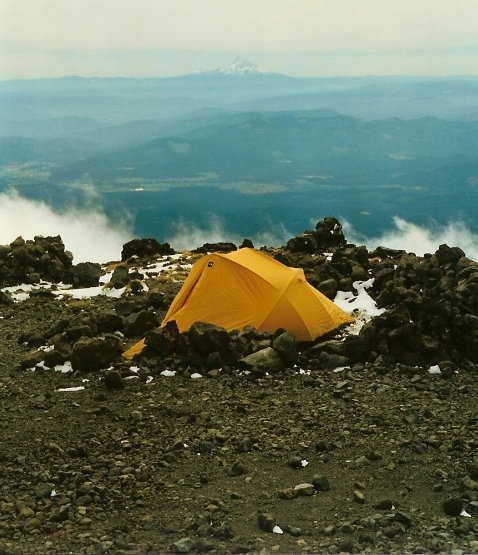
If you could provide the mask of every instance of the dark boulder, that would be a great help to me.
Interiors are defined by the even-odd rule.
[[[299,235],[289,240],[286,245],[286,248],[294,253],[299,252],[314,253],[318,251],[318,245],[315,237],[315,233],[311,230],[307,230]]]
[[[181,340],[181,335],[175,321],[170,321],[163,327],[154,329],[147,332],[145,336],[145,345],[161,356],[167,356],[180,350]]]
[[[105,372],[104,379],[104,384],[107,389],[122,389],[125,387],[125,383],[120,373],[115,370],[110,369]]]
[[[71,362],[73,370],[82,372],[95,371],[105,368],[119,357],[122,351],[122,346],[119,338],[112,336],[107,336],[103,338],[82,338],[74,344],[71,357]]]
[[[13,304],[13,300],[11,298],[7,293],[0,291],[0,305],[8,305]]]
[[[134,337],[143,336],[148,331],[159,325],[159,321],[158,318],[154,312],[147,310],[142,310],[142,311],[131,314],[125,318],[124,329],[124,334],[128,337]]]
[[[409,323],[393,329],[389,333],[387,339],[388,352],[393,356],[396,361],[408,365],[422,365],[424,362],[424,348],[421,333],[416,324]]]
[[[288,367],[292,367],[297,361],[298,357],[296,340],[294,335],[288,331],[284,331],[274,339],[272,343],[272,347],[277,351],[285,363]]]
[[[92,329],[89,325],[85,324],[78,325],[74,325],[69,327],[65,329],[65,333],[66,337],[69,341],[74,343],[82,337],[92,337],[93,333]]]
[[[315,285],[319,292],[320,292],[328,298],[333,300],[337,294],[338,290],[338,284],[337,280],[333,278],[330,278],[323,281],[321,281]]]
[[[441,244],[435,254],[435,255],[438,260],[438,265],[443,266],[449,264],[455,265],[460,259],[465,256],[464,251],[458,247],[450,247],[445,244]]]
[[[11,253],[12,249],[13,248],[9,245],[0,245],[0,260],[2,260],[6,259],[9,254]]]
[[[319,355],[318,359],[318,363],[320,367],[328,370],[332,370],[338,368],[345,367],[349,366],[351,361],[348,357],[337,354],[329,353],[324,351]]]
[[[346,245],[346,240],[344,236],[340,222],[336,218],[328,217],[317,223],[315,229],[316,233],[315,236],[319,249],[324,250],[331,247],[338,247]]]
[[[96,320],[96,326],[99,333],[119,331],[122,331],[124,326],[124,319],[118,314],[114,311],[110,310],[106,310],[100,314]]]
[[[237,250],[237,246],[231,242],[219,242],[215,243],[206,243],[191,252],[200,253],[211,253],[215,252],[226,253],[232,252]]]
[[[113,287],[119,289],[125,286],[130,282],[130,278],[128,268],[126,265],[120,264],[114,270],[112,274],[110,282]]]
[[[244,238],[243,241],[239,247],[240,248],[254,248],[254,244],[253,244],[252,240],[248,239],[249,238]]]
[[[148,258],[157,255],[170,255],[175,254],[175,252],[168,243],[159,243],[155,238],[149,238],[145,239],[134,239],[124,244],[121,253],[121,260],[125,261],[134,256],[141,258]]]
[[[71,283],[74,287],[81,288],[94,287],[98,286],[101,275],[101,267],[98,263],[82,262],[72,267],[65,276],[66,283]]]
[[[223,350],[228,345],[231,340],[229,333],[225,329],[210,323],[200,322],[193,323],[188,332],[191,348],[199,353],[206,355],[210,353]]]

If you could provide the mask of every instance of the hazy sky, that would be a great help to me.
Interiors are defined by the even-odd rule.
[[[416,75],[478,75],[478,0],[0,0],[0,79],[61,76],[66,75],[99,76],[167,76],[212,69],[230,62],[237,56],[245,57],[266,70],[298,75],[330,76],[335,75],[405,74]]]

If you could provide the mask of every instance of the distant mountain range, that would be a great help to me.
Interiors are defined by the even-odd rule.
[[[478,78],[447,79],[443,78],[392,77],[325,78],[294,78],[280,74],[264,72],[249,62],[237,60],[232,65],[212,71],[169,78],[143,79],[67,77],[56,79],[15,80],[0,82],[0,136],[18,136],[32,121],[37,128],[40,121],[62,118],[87,118],[107,126],[135,121],[183,117],[199,110],[212,109],[232,112],[277,110],[282,111],[329,109],[363,119],[381,119],[393,117],[408,119],[430,116],[449,119],[478,120]]]
[[[476,222],[474,207],[478,202],[478,78],[361,77],[357,78],[296,78],[263,71],[252,63],[238,58],[232,64],[210,71],[170,78],[144,79],[66,77],[58,79],[0,81],[0,191],[14,187],[26,194],[55,203],[71,194],[79,203],[82,183],[96,188],[97,195],[109,195],[104,201],[106,207],[118,201],[134,212],[138,202],[151,225],[153,214],[162,214],[163,227],[170,214],[195,216],[201,203],[210,210],[212,190],[215,198],[214,211],[242,221],[246,229],[252,218],[290,219],[293,233],[308,225],[306,211],[313,217],[335,215],[337,205],[351,221],[358,212],[383,219],[403,213],[440,219],[464,215]],[[134,191],[147,191],[151,196],[140,200]],[[157,194],[182,188],[167,198]],[[156,234],[154,226],[146,228],[148,233]]]

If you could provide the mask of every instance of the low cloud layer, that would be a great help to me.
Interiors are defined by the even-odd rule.
[[[431,227],[420,226],[399,217],[393,217],[393,226],[379,237],[366,237],[356,232],[349,222],[343,222],[343,229],[345,236],[350,243],[365,244],[370,250],[380,246],[404,250],[422,256],[426,253],[434,253],[442,243],[452,247],[460,247],[470,259],[478,260],[478,235],[472,232],[463,221],[449,222],[445,225],[435,225]]]
[[[184,220],[180,220],[172,224],[172,234],[165,240],[177,251],[194,249],[206,243],[213,243],[227,241],[239,245],[242,243],[245,237],[233,232],[227,230],[225,223],[219,216],[212,216],[210,219],[210,225],[206,228],[201,228],[192,222]],[[293,236],[282,224],[277,225],[270,225],[269,228],[247,237],[258,248],[265,245],[272,246],[279,246],[284,244]]]
[[[61,213],[55,211],[46,203],[21,197],[17,192],[0,193],[0,244],[7,244],[13,241],[16,237],[21,236],[26,240],[31,239],[36,235],[51,236],[61,235],[66,249],[72,252],[74,256],[74,263],[87,261],[94,262],[103,262],[119,259],[123,244],[132,238],[132,232],[128,229],[117,227],[103,212],[87,209],[70,209]]]
[[[103,263],[112,260],[119,260],[123,244],[135,237],[131,226],[124,225],[120,227],[102,212],[96,208],[70,209],[59,213],[46,203],[25,198],[14,191],[0,193],[0,244],[8,244],[20,235],[25,239],[32,239],[36,235],[60,235],[67,249],[74,254],[74,263],[86,261]],[[349,222],[343,221],[344,234],[349,243],[362,244],[371,250],[379,246],[401,249],[421,256],[426,253],[434,253],[442,243],[460,247],[470,259],[478,260],[478,235],[472,232],[466,224],[460,221],[428,227],[418,225],[396,216],[391,223],[391,228],[378,237],[367,237],[357,232]],[[194,249],[206,243],[229,241],[239,246],[245,238],[237,233],[229,231],[224,220],[217,216],[211,218],[207,228],[202,228],[190,221],[180,220],[171,225],[171,233],[164,239],[177,251]],[[263,230],[249,237],[256,247],[285,245],[294,234],[286,229],[283,225],[265,221]]]

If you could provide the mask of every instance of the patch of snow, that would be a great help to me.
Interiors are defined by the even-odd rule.
[[[13,293],[15,294],[11,294],[11,298],[12,298],[14,302],[21,302],[27,300],[30,296],[30,294],[28,293]]]
[[[191,379],[195,379],[202,378],[202,375],[198,373],[194,373],[190,375]]]
[[[441,370],[439,366],[437,365],[432,365],[434,366],[430,366],[430,367],[428,370],[429,373],[432,374],[441,374]]]
[[[56,291],[51,291],[60,298],[64,299],[65,298],[71,297],[75,299],[81,299],[101,295],[112,298],[120,298],[125,291],[126,287],[120,289],[103,287],[104,286],[99,286],[95,287],[75,289],[71,289],[64,291],[60,290]]]
[[[284,533],[282,529],[277,525],[276,524],[272,530],[273,533],[278,534],[282,534]]]
[[[160,375],[165,376],[175,376],[176,372],[177,371],[166,370],[164,370],[160,372]]]
[[[345,370],[351,369],[350,368],[350,366],[341,366],[343,367],[338,367],[333,370],[334,373],[339,373]]]
[[[374,278],[364,281],[356,281],[352,284],[357,294],[349,291],[339,291],[333,301],[344,311],[354,316],[355,321],[345,328],[347,334],[357,335],[360,331],[365,323],[371,320],[372,317],[380,315],[385,312],[385,308],[379,309],[375,302],[366,290],[373,285]]]
[[[71,372],[73,371],[72,366],[70,361],[66,361],[64,364],[60,365],[56,365],[54,368],[54,370],[58,372],[65,373]]]
[[[83,390],[86,388],[83,386],[76,386],[78,387],[60,388],[56,390],[59,392],[74,392]]]

